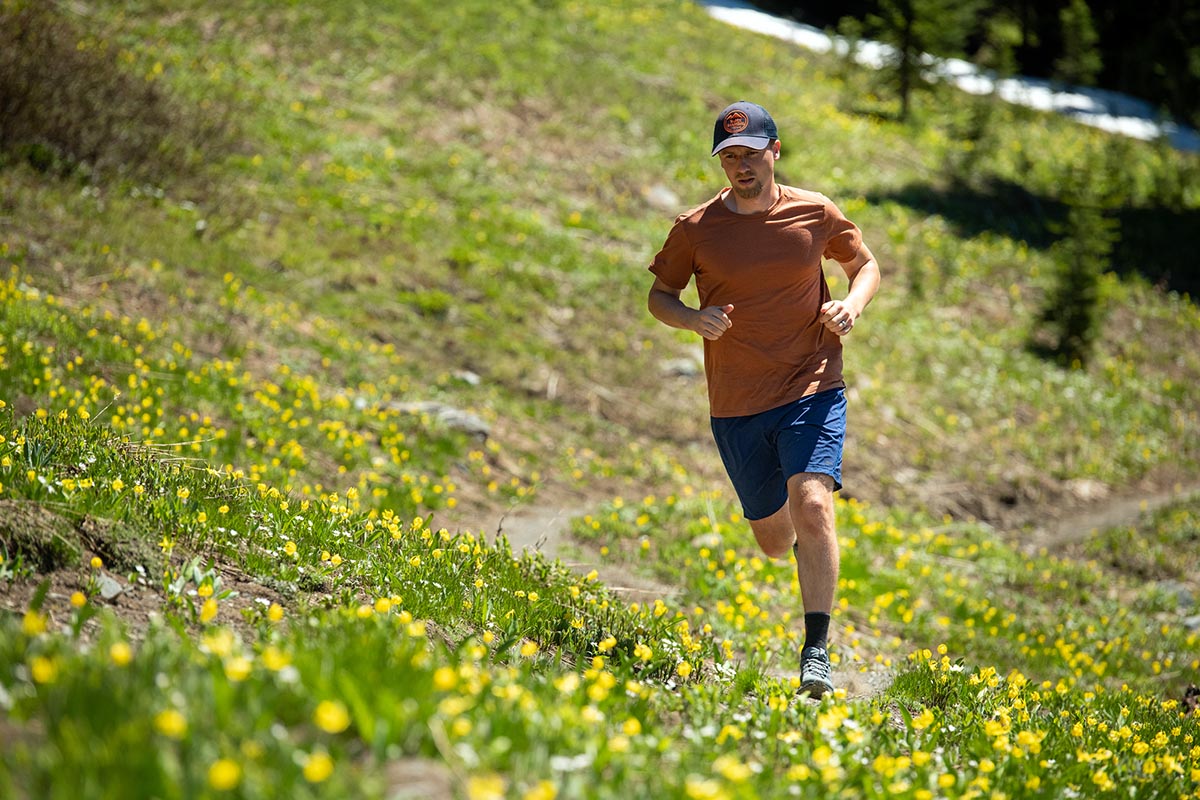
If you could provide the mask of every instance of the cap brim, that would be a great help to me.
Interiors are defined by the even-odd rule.
[[[715,147],[710,155],[715,155],[722,150],[732,146],[745,146],[760,150],[766,148],[772,140],[768,137],[754,136],[731,136],[721,142]]]

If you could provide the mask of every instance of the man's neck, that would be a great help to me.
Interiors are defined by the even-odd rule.
[[[736,191],[731,188],[724,197],[724,201],[727,208],[737,214],[752,214],[759,213],[769,210],[775,203],[782,192],[777,183],[771,182],[755,198],[744,198],[739,196]]]

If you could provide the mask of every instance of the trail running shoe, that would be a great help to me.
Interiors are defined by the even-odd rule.
[[[832,692],[834,688],[831,679],[831,666],[828,653],[825,648],[810,646],[803,649],[801,655],[801,681],[800,692],[809,694],[811,698],[818,699],[828,692]]]

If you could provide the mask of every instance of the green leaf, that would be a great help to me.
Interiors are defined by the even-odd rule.
[[[50,587],[50,580],[45,578],[38,586],[30,602],[29,608],[34,611],[40,611],[43,605]]]

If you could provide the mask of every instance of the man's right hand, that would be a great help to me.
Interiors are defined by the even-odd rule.
[[[732,322],[728,315],[735,307],[731,304],[727,304],[723,306],[709,306],[696,312],[695,322],[692,329],[706,339],[716,341],[732,326]]]

